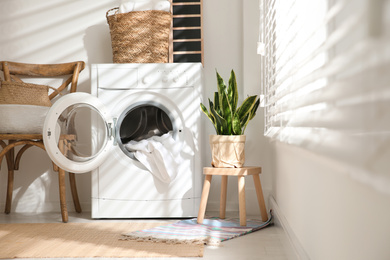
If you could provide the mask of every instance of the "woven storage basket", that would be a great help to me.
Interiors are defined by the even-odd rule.
[[[21,82],[17,82],[1,81],[0,96],[0,104],[11,104],[30,105],[45,106],[50,107],[52,104],[49,98],[48,93],[49,86]]]
[[[169,37],[172,17],[171,13],[157,10],[141,11],[135,11],[127,13],[117,13],[118,7],[107,11],[106,16],[110,30],[113,54],[113,63],[167,63],[168,61]],[[111,15],[108,14],[114,11],[115,13]]]

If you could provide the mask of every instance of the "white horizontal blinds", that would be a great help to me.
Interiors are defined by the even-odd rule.
[[[263,40],[265,44],[266,54],[262,59],[263,79],[262,83],[265,94],[265,135],[280,141],[297,145],[348,163],[356,168],[353,174],[357,177],[365,179],[378,188],[390,192],[390,21],[390,0],[348,0],[342,1],[308,0],[285,1],[281,0],[263,0]]]

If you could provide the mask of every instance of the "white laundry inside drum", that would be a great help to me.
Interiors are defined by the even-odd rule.
[[[124,145],[128,150],[134,152],[134,156],[156,177],[165,183],[169,183],[175,179],[177,175],[178,169],[180,162],[180,150],[179,146],[172,137],[172,132],[167,133],[162,136],[155,136],[139,141],[131,141]]]
[[[127,155],[136,159],[145,166],[147,170],[164,183],[171,183],[176,177],[181,159],[180,155],[181,145],[174,139],[174,135],[172,122],[168,115],[160,108],[152,105],[140,106],[125,113],[125,117],[120,122],[120,140],[126,150]]]

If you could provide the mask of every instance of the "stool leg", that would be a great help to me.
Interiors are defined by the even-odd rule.
[[[238,176],[238,183],[239,201],[239,209],[240,225],[242,226],[246,226],[246,214],[245,195],[245,177],[243,176]]]
[[[262,188],[259,175],[253,175],[253,178],[255,186],[258,202],[262,219],[264,222],[268,220],[268,218],[265,203],[264,199],[263,194]]]
[[[200,206],[198,214],[197,222],[198,224],[202,224],[204,219],[205,212],[208,198],[210,187],[212,176],[213,175],[207,175],[206,174],[204,183],[201,197]]]
[[[226,208],[226,204],[227,190],[228,176],[223,175],[222,177],[221,184],[220,205],[220,219],[225,219]]]

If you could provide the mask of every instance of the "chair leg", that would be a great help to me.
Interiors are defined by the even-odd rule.
[[[70,186],[73,200],[73,201],[76,212],[81,213],[82,211],[81,206],[79,200],[77,189],[76,182],[75,174],[70,172],[69,173]]]
[[[68,214],[66,202],[65,176],[65,172],[63,169],[59,168],[58,174],[59,182],[59,186],[60,204],[61,210],[62,220],[64,223],[68,222]]]
[[[14,147],[7,152],[6,157],[8,171],[7,190],[6,199],[5,210],[5,214],[9,214],[11,210],[12,200],[13,195],[14,175]],[[12,141],[8,142],[11,143],[12,143]]]
[[[202,192],[200,205],[198,214],[197,221],[198,224],[202,224],[204,219],[207,202],[209,193],[212,176],[213,175],[206,175],[203,187],[203,191]]]
[[[221,184],[220,205],[220,210],[219,215],[220,219],[225,219],[226,207],[227,188],[228,180],[228,176],[224,175],[222,175]]]
[[[12,201],[13,191],[14,175],[14,171],[13,169],[9,169],[8,172],[7,193],[6,198],[5,211],[3,211],[7,214],[9,214],[11,210]]]

